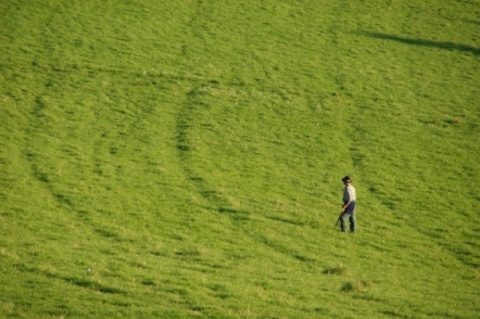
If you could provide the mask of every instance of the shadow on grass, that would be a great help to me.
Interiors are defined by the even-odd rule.
[[[461,20],[464,22],[473,24],[480,25],[480,22],[476,20],[472,20],[464,19],[465,20]]]
[[[358,34],[377,39],[388,40],[406,44],[426,47],[443,49],[451,51],[456,51],[468,53],[471,53],[475,55],[480,55],[480,49],[469,45],[459,44],[453,42],[447,41],[447,42],[422,39],[410,38],[387,34],[384,33],[363,31]]]
[[[230,215],[234,220],[241,221],[250,221],[250,218],[251,212],[243,210],[235,209],[227,207],[222,206],[218,207],[204,206],[199,206],[202,207],[202,208],[217,212],[221,214]]]
[[[38,268],[29,266],[22,264],[17,265],[17,267],[20,271],[36,274],[42,275],[50,279],[61,280],[67,283],[72,284],[78,287],[85,288],[97,291],[101,293],[108,294],[126,294],[126,291],[118,288],[103,285],[96,281],[80,277],[63,276],[60,274],[52,272]]]
[[[227,214],[241,214],[241,213],[245,214],[249,214],[249,212],[225,207],[220,207],[216,210],[220,213]]]
[[[274,221],[285,223],[293,225],[302,226],[306,224],[302,222],[289,219],[277,216],[266,216],[266,218],[267,218]]]

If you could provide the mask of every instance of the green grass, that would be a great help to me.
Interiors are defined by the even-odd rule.
[[[164,1],[3,1],[0,5],[0,318],[473,318],[478,317],[480,242],[478,222],[480,138],[480,74],[479,1]],[[332,227],[339,213],[342,190],[341,176],[352,175],[359,197],[357,234],[344,234]]]

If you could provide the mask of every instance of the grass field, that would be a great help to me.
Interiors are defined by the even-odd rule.
[[[477,318],[480,311],[480,227],[478,223],[480,135],[480,0],[335,1],[331,0],[117,1],[3,0],[0,7],[0,318],[385,318],[398,319],[435,318],[456,319]],[[359,198],[357,211],[358,233],[343,233],[333,226],[340,210],[344,175],[351,175]]]

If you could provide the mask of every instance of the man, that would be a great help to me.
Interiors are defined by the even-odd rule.
[[[345,176],[342,180],[345,186],[343,196],[342,214],[340,218],[341,229],[344,233],[346,230],[346,221],[348,217],[350,224],[350,231],[354,233],[356,229],[355,220],[356,192],[355,188],[351,183],[351,179],[349,176]]]

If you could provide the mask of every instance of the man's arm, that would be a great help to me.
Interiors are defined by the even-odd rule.
[[[349,206],[352,201],[352,195],[350,190],[347,186],[347,191],[349,196],[348,197],[348,201],[344,202],[344,204],[342,206],[342,211],[343,211]]]
[[[352,201],[352,200],[349,199],[349,200],[342,205],[342,212],[349,206]]]

